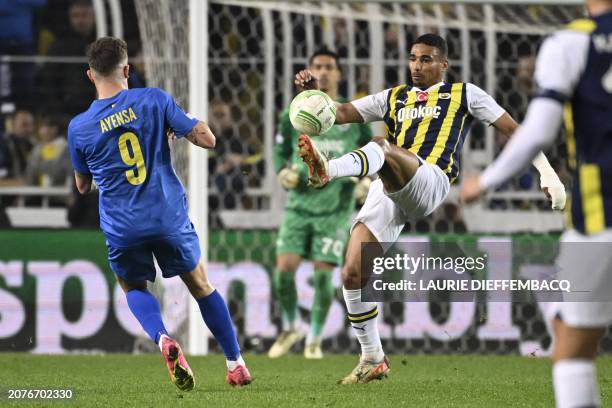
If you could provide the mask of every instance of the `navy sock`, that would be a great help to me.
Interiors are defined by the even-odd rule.
[[[240,351],[237,339],[227,305],[222,297],[215,289],[210,295],[196,300],[199,306],[204,320],[206,324],[223,350],[227,360],[237,360],[240,355]]]
[[[128,305],[131,311],[143,328],[157,345],[162,334],[168,334],[163,323],[161,315],[160,306],[156,298],[146,289],[142,290],[138,289],[132,289],[126,293]]]

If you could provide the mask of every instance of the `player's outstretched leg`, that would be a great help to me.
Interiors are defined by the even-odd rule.
[[[346,154],[336,159],[328,160],[316,147],[308,135],[301,135],[298,141],[299,153],[305,163],[308,165],[310,174],[310,185],[319,188],[327,184],[330,180],[340,177],[363,177],[377,173],[381,168],[385,161],[385,154],[383,148],[386,142],[384,138],[376,138],[361,148]]]
[[[389,371],[389,362],[383,352],[377,327],[377,319],[378,311],[376,302],[362,302],[361,297],[361,289],[363,285],[361,278],[361,244],[365,242],[379,242],[371,229],[363,222],[358,222],[352,230],[342,272],[344,298],[346,303],[349,315],[349,320],[361,345],[362,352],[360,361],[356,368],[340,382],[344,384],[366,383],[374,379],[383,379]],[[384,162],[378,172],[384,188],[384,192],[388,194],[402,190],[415,176],[421,164],[417,156],[406,150],[390,144],[383,138],[378,137],[371,143],[376,143],[384,153]],[[373,206],[366,218],[375,225],[378,221],[374,218],[381,216]],[[386,235],[393,241],[401,229],[394,228],[394,232]],[[378,257],[383,255],[382,247],[378,245],[379,254],[373,254]],[[367,199],[364,208],[368,206]],[[381,234],[385,231],[377,231]]]
[[[281,306],[283,329],[279,336],[269,350],[268,355],[271,358],[278,358],[288,353],[293,346],[304,338],[304,334],[296,329],[296,323],[298,310],[297,305],[297,291],[295,281],[295,273],[301,261],[301,257],[297,254],[286,253],[286,254],[278,254],[276,267],[273,278],[274,289]]]
[[[377,326],[378,311],[376,302],[365,302],[361,300],[361,242],[376,242],[376,238],[363,223],[358,223],[352,231],[342,272],[343,286],[343,292],[348,312],[348,318],[361,346],[361,356],[358,364],[351,373],[338,382],[342,384],[366,383],[373,380],[385,378],[390,370],[388,360],[383,351]]]
[[[240,350],[229,311],[225,302],[221,295],[214,289],[208,280],[205,270],[201,262],[191,273],[180,275],[192,295],[196,300],[200,308],[205,323],[223,350],[226,357],[227,371],[226,382],[233,386],[243,386],[252,383],[252,378],[240,353]]]
[[[594,363],[599,341],[604,333],[604,328],[576,328],[568,326],[559,319],[555,319],[554,324],[556,341],[553,356],[554,363],[553,368],[553,383],[555,392],[556,406],[560,408],[581,407],[601,407],[601,402],[600,392],[598,387],[596,369]]]
[[[118,276],[119,285],[124,289],[130,310],[150,337],[159,347],[166,362],[170,377],[172,383],[176,385],[181,391],[189,391],[194,388],[195,382],[193,373],[185,359],[179,344],[173,339],[169,337],[162,320],[160,306],[157,300],[147,289],[146,281],[136,282],[128,282]]]

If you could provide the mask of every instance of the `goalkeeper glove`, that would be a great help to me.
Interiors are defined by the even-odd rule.
[[[553,210],[563,210],[566,202],[566,192],[563,184],[543,153],[541,151],[532,162],[532,163],[540,173],[540,186],[542,190],[547,189],[549,195],[551,200],[551,205]]]
[[[278,174],[278,180],[282,187],[288,190],[293,189],[297,187],[299,183],[299,175],[298,166],[294,164],[291,168],[283,168]]]

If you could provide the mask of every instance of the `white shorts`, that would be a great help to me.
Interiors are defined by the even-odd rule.
[[[365,203],[351,225],[351,232],[357,223],[361,222],[366,225],[380,243],[391,243],[397,240],[406,222],[425,216],[433,212],[447,196],[450,188],[450,183],[446,174],[437,166],[421,160],[421,164],[415,175],[401,190],[391,193],[385,192],[380,178],[372,182]]]
[[[553,316],[559,316],[569,327],[588,328],[607,327],[612,321],[612,271],[612,229],[608,229],[599,234],[588,236],[573,230],[569,230],[562,235],[560,250],[557,262],[560,269],[557,278],[570,280],[574,293],[564,293],[564,302],[557,302],[553,305],[554,311]]]

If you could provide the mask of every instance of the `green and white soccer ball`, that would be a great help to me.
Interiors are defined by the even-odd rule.
[[[321,91],[317,90],[309,90],[299,93],[290,104],[289,113],[291,123],[298,132],[312,136],[316,136],[325,133],[333,126],[336,116],[336,106],[334,102],[328,95]]]

